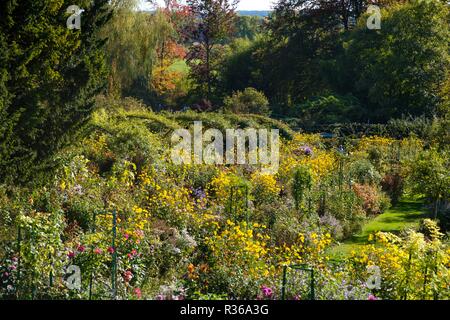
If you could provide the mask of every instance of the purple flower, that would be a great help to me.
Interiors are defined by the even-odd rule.
[[[304,146],[302,146],[301,149],[305,155],[310,156],[314,155],[313,154],[313,152],[312,148],[306,145]]]
[[[206,198],[206,195],[205,191],[200,188],[196,188],[198,189],[194,189],[193,192],[194,197],[201,200],[205,198]]]
[[[274,291],[270,288],[266,286],[262,286],[261,289],[264,296],[270,298],[272,296],[273,292]]]
[[[73,259],[75,257],[75,253],[71,251],[68,253],[68,255],[69,259]]]

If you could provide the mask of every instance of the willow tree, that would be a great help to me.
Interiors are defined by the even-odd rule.
[[[109,93],[115,95],[121,96],[122,94],[134,96],[147,100],[149,94],[149,85],[153,68],[157,65],[158,56],[157,49],[165,40],[173,34],[173,29],[170,23],[162,12],[158,10],[152,13],[148,12],[142,12],[138,10],[139,1],[135,0],[129,0],[122,2],[118,2],[114,4],[114,16],[110,23],[104,28],[103,33],[108,39],[106,50],[111,68],[111,73],[109,83]]]

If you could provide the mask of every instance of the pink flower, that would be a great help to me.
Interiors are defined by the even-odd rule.
[[[127,241],[129,239],[130,235],[128,234],[124,234],[124,237]]]
[[[378,298],[372,294],[371,293],[368,297],[368,300],[374,301],[372,300],[378,300]]]
[[[75,253],[71,251],[68,253],[68,258],[71,259],[73,259],[75,257]]]
[[[81,245],[79,245],[77,249],[79,252],[84,252],[85,250],[85,246]]]
[[[156,300],[161,300],[159,301],[165,300],[164,296],[160,294],[156,296]]]
[[[131,252],[132,255],[135,256],[137,255],[137,252],[134,248]]]
[[[133,257],[130,253],[126,255],[128,256],[127,257],[130,259],[134,258]]]
[[[266,286],[262,286],[261,289],[264,296],[270,298],[272,296],[273,292],[274,291],[270,288]]]
[[[123,277],[125,281],[126,282],[130,282],[132,280],[133,276],[132,272],[129,270],[128,270],[124,273]]]
[[[97,248],[92,251],[96,254],[101,254],[104,252],[99,248]]]
[[[140,288],[135,288],[134,291],[134,293],[138,299],[141,299],[142,297],[142,293]]]
[[[115,251],[116,250],[112,247],[110,247],[106,250],[111,254],[113,254]]]

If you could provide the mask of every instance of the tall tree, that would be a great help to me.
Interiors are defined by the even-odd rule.
[[[189,51],[188,58],[188,62],[191,68],[191,76],[201,85],[206,86],[206,97],[211,100],[212,89],[217,73],[216,66],[213,66],[212,61],[215,47],[232,34],[235,25],[236,17],[235,10],[239,0],[188,0],[187,2],[194,16],[196,26],[192,35],[192,45]]]
[[[72,133],[87,120],[94,105],[94,95],[104,87],[107,71],[102,52],[103,41],[98,36],[97,31],[110,19],[108,0],[93,1],[55,0],[40,1],[26,0],[9,0],[0,2],[0,164],[0,182],[8,178],[26,180],[32,168],[36,168],[35,164],[49,158],[61,145],[70,140]],[[81,18],[81,30],[71,30],[67,28],[66,22],[70,14],[66,13],[67,8],[74,4],[84,9]]]
[[[412,1],[403,5],[395,5],[382,11],[382,30],[376,31],[367,29],[364,19],[362,19],[355,30],[349,34],[343,45],[343,58],[337,61],[339,68],[332,71],[331,79],[339,80],[337,90],[343,93],[353,92],[369,110],[367,116],[373,121],[385,121],[392,117],[399,117],[403,115],[431,115],[442,109],[444,104],[449,98],[449,92],[445,89],[449,82],[450,68],[450,30],[449,21],[450,15],[449,6],[439,1]]]

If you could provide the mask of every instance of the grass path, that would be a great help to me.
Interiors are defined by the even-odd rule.
[[[408,199],[402,199],[397,205],[391,208],[384,213],[378,216],[364,225],[362,231],[351,238],[345,241],[341,244],[333,247],[330,249],[330,253],[336,256],[349,254],[353,250],[357,251],[358,247],[367,243],[369,235],[378,231],[397,233],[404,229],[417,226],[421,219],[427,216],[427,212],[423,207],[423,203],[419,201]]]

